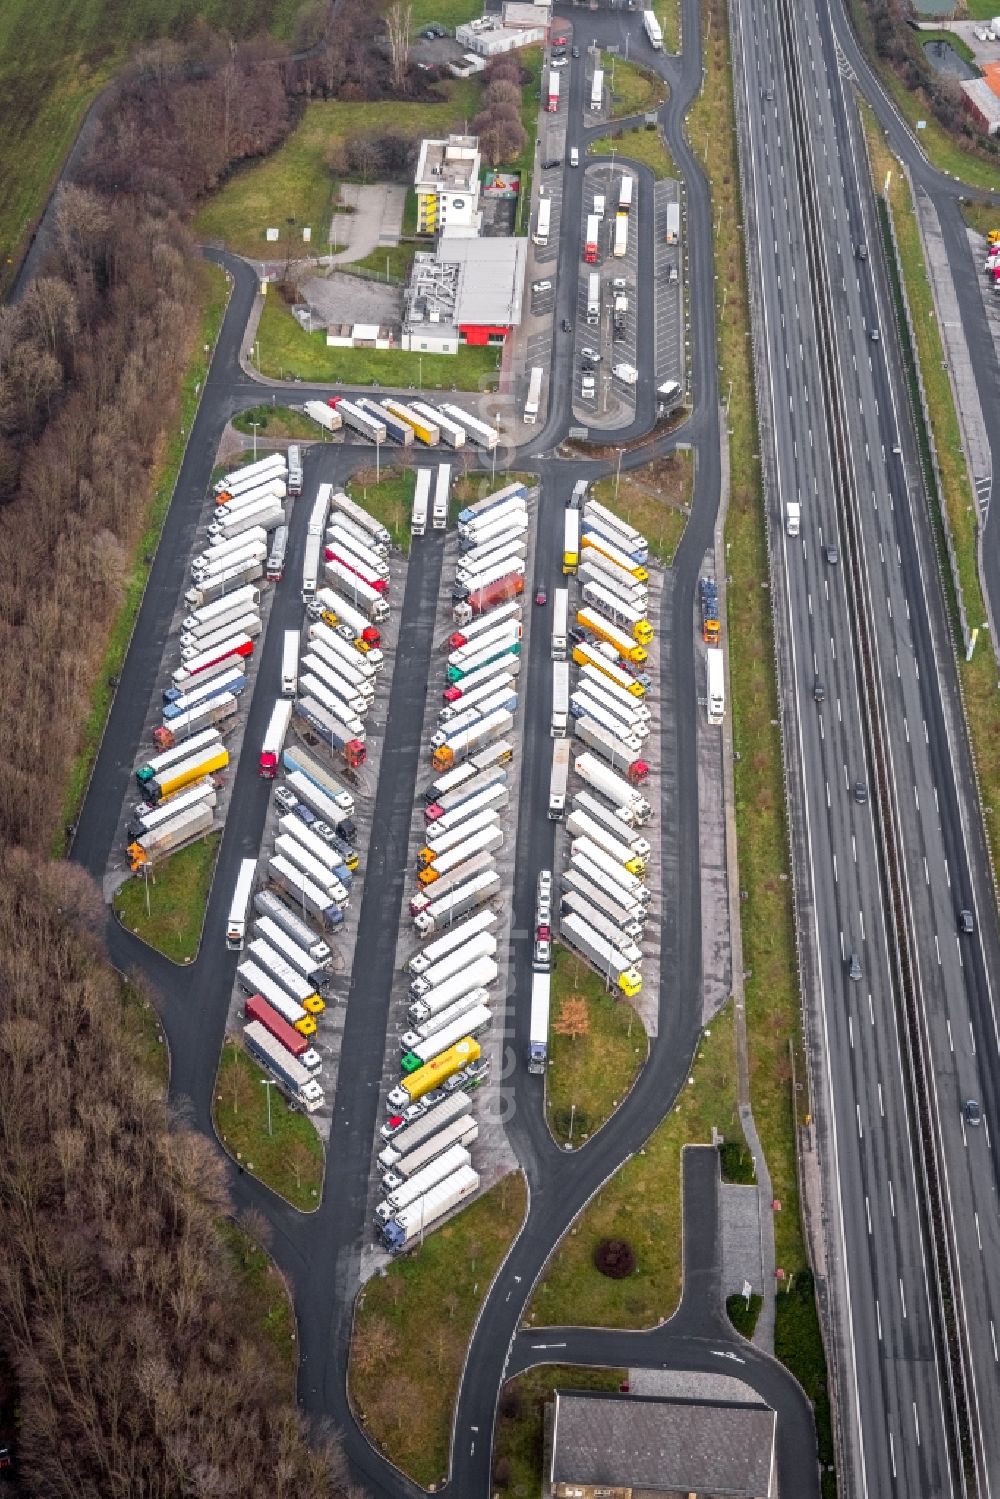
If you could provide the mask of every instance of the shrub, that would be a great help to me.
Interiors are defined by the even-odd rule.
[[[594,1251],[593,1262],[599,1272],[612,1279],[625,1279],[633,1273],[636,1267],[635,1255],[631,1245],[626,1241],[618,1239],[604,1239],[599,1242]]]

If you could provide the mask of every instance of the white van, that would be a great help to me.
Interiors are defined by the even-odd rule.
[[[579,167],[580,160],[578,148],[574,147],[570,149],[569,158],[570,167]]]

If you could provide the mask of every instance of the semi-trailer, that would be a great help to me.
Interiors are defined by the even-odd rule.
[[[338,670],[346,680],[356,687],[374,692],[378,673],[376,667],[369,661],[368,656],[360,652],[340,634],[320,619],[309,626],[306,645],[307,649],[318,652]]]
[[[187,691],[175,688],[166,689],[164,695],[163,720],[167,725],[204,700],[227,692],[238,698],[246,688],[247,682],[241,658],[237,660],[232,667],[207,679],[201,678]]]
[[[623,602],[635,607],[641,607],[644,611],[648,609],[649,593],[648,587],[622,571],[604,555],[591,548],[586,552],[578,570],[581,586],[591,585],[609,590],[616,602]]]
[[[349,839],[355,836],[356,829],[352,815],[343,811],[329,794],[308,777],[300,772],[291,772],[286,783],[302,803],[314,813],[316,817],[329,824],[341,837]]]
[[[563,885],[562,898],[564,902],[571,897],[598,911],[633,941],[640,942],[643,933],[647,911],[643,904],[616,886],[613,891],[605,881],[594,882],[578,864],[569,866],[562,875]],[[571,904],[567,909],[572,910],[577,908]]]
[[[392,540],[387,528],[342,490],[331,491],[330,500],[331,510],[344,516],[380,545],[389,546]]]
[[[199,653],[187,660],[171,674],[174,686],[182,686],[208,669],[219,667],[231,662],[231,658],[237,657],[248,658],[254,650],[252,639],[244,633],[230,636],[208,651]]]
[[[282,756],[282,763],[287,771],[300,773],[326,794],[336,806],[338,821],[353,814],[355,807],[354,797],[343,785],[332,771],[305,749],[297,745],[293,748],[285,747]]]
[[[520,672],[520,657],[509,653],[499,664],[492,662],[469,673],[456,683],[449,683],[442,693],[443,699],[448,706],[459,704],[466,695],[491,682],[504,678],[515,682]]]
[[[303,977],[312,982],[314,987],[320,992],[328,977],[325,967],[316,963],[311,954],[275,921],[268,916],[258,916],[254,923],[254,934],[265,940],[289,962]]]
[[[441,438],[446,445],[454,449],[462,448],[466,441],[466,430],[465,425],[452,420],[426,403],[415,401],[409,403],[411,409],[426,420],[430,424],[437,424]]]
[[[255,610],[241,615],[234,620],[222,622],[216,630],[200,638],[195,638],[186,632],[180,637],[181,659],[186,662],[198,656],[215,650],[218,645],[235,635],[245,635],[254,640],[262,632],[262,622],[259,612]]]
[[[490,740],[506,733],[513,725],[512,713],[501,709],[467,730],[449,739],[447,743],[434,750],[431,758],[434,770],[445,770],[467,757]]]
[[[599,114],[603,105],[604,73],[602,68],[595,68],[592,76],[590,106],[591,112]]]
[[[318,588],[323,550],[323,534],[308,534],[303,549],[303,561],[301,595],[303,601],[307,602],[315,596]]]
[[[430,742],[432,750],[444,743],[455,733],[469,727],[478,719],[482,719],[499,709],[506,709],[512,713],[516,711],[518,700],[513,684],[503,683],[476,704],[460,705],[455,711],[442,710],[449,715],[442,726],[432,734]]]
[[[365,624],[385,622],[389,614],[389,605],[379,590],[368,583],[339,560],[326,560],[323,565],[324,578],[336,589],[347,594],[357,612],[363,615]]]
[[[262,482],[262,476],[270,473],[285,474],[287,466],[285,455],[281,453],[272,453],[243,466],[237,467],[225,474],[213,487],[213,492],[216,496],[224,492],[232,492],[243,484]]]
[[[258,965],[250,961],[244,961],[237,967],[236,974],[239,985],[248,996],[260,995],[299,1033],[307,1037],[315,1035],[317,1028],[316,1019],[283,990],[280,984]]]
[[[478,1191],[480,1179],[478,1173],[470,1166],[465,1166],[438,1185],[408,1208],[401,1211],[381,1228],[383,1244],[394,1254],[398,1254],[415,1240],[422,1240],[424,1234],[437,1224],[447,1213]]]
[[[521,647],[519,635],[508,630],[502,637],[496,638],[488,645],[484,645],[480,642],[475,642],[474,646],[452,654],[456,659],[450,660],[445,672],[450,682],[460,682],[469,674],[496,661],[500,661],[510,654],[519,655]]]
[[[535,366],[530,370],[528,390],[523,410],[523,419],[526,424],[533,424],[537,421],[541,398],[541,393],[545,370],[543,366]]]
[[[412,1001],[420,1000],[431,990],[482,957],[495,958],[498,944],[496,936],[489,930],[479,929],[464,939],[460,945],[444,952],[437,960],[416,971],[409,984],[409,993]],[[411,1019],[416,1023],[421,1017],[411,1012]],[[426,952],[415,956],[426,957]],[[491,917],[493,913],[480,913]]]
[[[517,480],[467,505],[458,513],[458,526],[466,525],[474,520],[503,505],[512,497],[518,497],[526,501],[528,494],[526,486]]]
[[[453,972],[446,978],[428,988],[411,1004],[408,1013],[413,1024],[419,1024],[444,1010],[474,990],[485,989],[497,979],[499,971],[495,956],[484,952],[470,953],[470,960],[462,967]]]
[[[563,892],[561,906],[562,914],[577,916],[620,952],[623,958],[634,966],[640,966],[642,959],[641,949],[620,924],[578,893],[571,890]],[[637,924],[630,921],[629,926]]]
[[[432,828],[416,858],[418,870],[426,867],[438,858],[459,846],[469,837],[485,828],[496,826],[499,822],[500,811],[494,808],[487,808],[464,820],[457,826],[436,835]]]
[[[584,690],[578,686],[570,701],[571,715],[575,717],[588,717],[612,734],[621,733],[628,744],[637,743],[640,747],[650,735],[650,720],[632,715],[616,702],[602,701],[596,693],[590,690]]]
[[[320,1013],[325,1007],[315,985],[288,961],[279,950],[262,937],[254,937],[247,947],[248,959],[272,975],[287,993],[309,1013]]]
[[[630,845],[616,838],[612,832],[586,812],[574,809],[567,818],[566,827],[571,837],[588,840],[604,850],[630,873],[641,877],[645,873],[646,859],[632,849]]]
[[[520,497],[512,497],[500,507],[462,526],[459,531],[459,547],[462,554],[478,553],[479,549],[489,547],[497,538],[524,533],[528,527],[528,514],[524,500]]]
[[[232,565],[231,559],[254,545],[268,546],[268,533],[261,527],[255,527],[245,532],[209,546],[192,560],[192,571],[201,576],[207,571],[219,571],[223,567]]]
[[[478,1123],[466,1112],[406,1154],[398,1157],[386,1169],[382,1179],[383,1188],[387,1191],[393,1191],[416,1175],[424,1166],[433,1161],[455,1144],[468,1148],[478,1139]],[[380,1164],[387,1152],[383,1150],[379,1157]],[[436,1118],[436,1112],[430,1116]]]
[[[616,541],[605,533],[596,529],[587,529],[581,539],[581,548],[583,553],[593,551],[602,554],[639,582],[647,584],[649,577],[648,570],[641,561],[637,561]]]
[[[618,660],[613,651],[602,650],[597,644],[584,642],[574,644],[572,651],[572,660],[581,667],[590,665],[612,682],[638,699],[643,698],[647,689],[641,677],[632,675]]]
[[[472,443],[491,451],[496,448],[499,437],[498,431],[458,406],[450,403],[442,403],[440,409],[444,414],[459,423]]]
[[[294,1057],[258,1022],[254,1021],[244,1028],[243,1039],[247,1051],[275,1077],[282,1091],[308,1112],[313,1113],[325,1104],[325,1095],[309,1070]]]
[[[647,578],[639,578],[639,581],[648,581],[648,546],[645,539],[636,542],[617,529],[611,529],[601,518],[585,517],[582,522],[582,543],[585,545],[589,537],[591,545],[599,549],[608,549],[614,560],[625,560],[647,573]]]
[[[256,871],[256,859],[244,858],[241,862],[234,888],[226,930],[226,947],[231,950],[241,950],[244,944],[250,899],[252,894]]]
[[[318,702],[311,697],[295,700],[294,711],[318,736],[331,750],[341,755],[348,767],[357,768],[365,762],[366,750],[363,740],[338,721]]]
[[[581,562],[601,576],[597,580],[609,581],[630,594],[642,592],[648,599],[648,569],[631,564],[627,555],[609,542],[604,545],[595,545],[589,540],[587,545],[582,547]],[[636,573],[644,573],[646,577],[639,577]],[[595,533],[589,532],[588,537],[593,538]]]
[[[381,1225],[387,1223],[395,1214],[416,1203],[441,1182],[449,1178],[462,1167],[469,1167],[471,1160],[470,1153],[466,1147],[455,1143],[388,1194],[386,1198],[377,1205],[375,1212],[376,1221]]]
[[[630,768],[641,758],[642,742],[638,735],[624,733],[624,727],[616,719],[609,728],[606,721],[600,721],[595,715],[585,714],[578,716],[572,715],[574,733],[592,748],[605,755],[616,768],[624,768],[627,775],[632,773]],[[648,774],[648,766],[643,759],[642,764]]]
[[[566,737],[569,713],[569,661],[562,660],[553,663],[552,673],[553,681],[550,731],[553,738]]]
[[[505,691],[516,698],[517,677],[505,667],[495,671],[491,665],[483,669],[485,676],[471,687],[465,687],[468,679],[464,678],[461,684],[452,684],[459,689],[455,697],[446,701],[438,714],[438,725],[457,725],[462,715],[470,709],[480,708],[496,694]]]
[[[581,593],[588,606],[598,610],[641,645],[648,645],[654,637],[653,628],[643,609],[628,603],[603,583],[583,582]]]
[[[425,802],[424,820],[428,825],[426,837],[432,839],[438,837],[454,824],[440,821],[444,815],[464,806],[475,797],[492,786],[505,784],[507,779],[505,766],[501,764],[492,764],[478,770],[473,762],[469,762],[473,775],[439,793],[434,801]],[[443,778],[434,785],[445,784]],[[483,810],[477,807],[475,811]]]
[[[480,988],[470,992],[444,1010],[416,1025],[401,1038],[401,1043],[405,1051],[461,1022],[467,1017],[489,1005],[490,997],[487,990]],[[471,1021],[465,1029],[459,1029],[458,1034],[476,1034]]]
[[[293,1056],[312,1072],[320,1065],[320,1055],[311,1048],[309,1039],[298,1031],[261,995],[247,996],[244,1006],[244,1016],[247,1021],[259,1023]]]
[[[637,642],[631,634],[620,628],[596,610],[588,606],[577,611],[576,622],[591,635],[597,639],[607,641],[623,659],[637,665],[643,664],[648,658],[648,653],[643,645]]]
[[[532,982],[527,1066],[530,1074],[544,1074],[547,1066],[549,1019],[551,988],[551,972],[532,972]]]
[[[360,571],[363,576],[370,576],[387,583],[389,577],[389,569],[385,560],[368,539],[362,540],[346,527],[346,520],[335,513],[331,524],[326,531],[326,556],[340,556]]]
[[[143,794],[150,803],[157,803],[195,782],[224,769],[229,763],[228,751],[221,744],[199,752],[177,762],[156,775],[153,779],[143,784]]]
[[[465,604],[472,613],[453,611],[456,622],[483,612],[495,603],[520,596],[524,590],[525,565],[523,559],[518,559],[512,565],[498,564],[491,568],[488,573],[479,577],[473,585],[462,584],[456,580],[452,587],[452,605]]]
[[[622,258],[627,254],[629,218],[627,214],[620,212],[615,215],[614,226],[614,234],[612,251],[614,258]]]
[[[491,580],[499,568],[512,571],[519,563],[523,568],[527,553],[526,540],[508,536],[486,549],[480,554],[479,549],[463,557],[455,573],[456,585],[471,591],[477,589],[488,576]]]
[[[491,853],[482,853],[469,860],[459,869],[441,878],[432,890],[418,889],[409,901],[410,916],[418,914],[429,904],[445,897],[454,890],[466,884],[479,874],[494,871],[495,861]]]
[[[288,479],[288,493],[292,496],[297,496],[301,494],[303,486],[303,476],[301,450],[300,445],[294,444],[287,449]]]
[[[243,490],[234,495],[218,496],[212,519],[212,524],[225,516],[231,516],[249,506],[253,506],[265,501],[279,503],[285,499],[287,492],[284,480],[280,478],[269,480],[258,486]]]
[[[196,582],[183,596],[185,605],[194,610],[220,600],[246,585],[251,584],[262,578],[264,569],[260,562],[239,564],[205,581]]]
[[[217,730],[210,728],[202,731],[182,744],[174,745],[151,757],[134,772],[141,790],[159,774],[193,754],[207,748],[220,746],[221,740]]]
[[[381,635],[362,610],[356,607],[340,593],[331,588],[322,587],[317,590],[316,601],[322,608],[321,622],[334,627],[343,626],[354,630],[355,652],[370,659],[372,650],[377,650],[381,642]]]
[[[217,796],[211,780],[207,777],[153,808],[144,805],[136,808],[133,816],[129,819],[126,830],[129,840],[137,839],[163,826],[179,813],[204,803],[212,809],[216,806]]]
[[[284,891],[303,913],[315,916],[329,926],[338,926],[343,920],[343,913],[338,904],[306,875],[304,871],[291,861],[278,855],[269,860],[267,868],[269,878]]]
[[[213,810],[204,801],[177,813],[166,823],[138,837],[127,845],[131,868],[134,873],[140,868],[154,863],[176,849],[210,831],[213,825]]]
[[[643,14],[643,22],[647,37],[652,48],[657,51],[662,50],[663,42],[662,29],[653,9],[646,9]]]
[[[527,513],[527,492],[522,484],[514,484],[503,488],[464,508],[459,514],[457,525],[460,541],[472,542],[484,529],[492,526],[501,520],[515,519]]]
[[[344,713],[358,716],[366,714],[370,710],[375,694],[375,686],[369,682],[358,684],[345,677],[339,663],[331,664],[329,659],[316,650],[307,652],[301,662],[303,690],[310,693],[312,689],[307,684],[307,679],[310,675],[323,683],[326,688],[336,694],[344,706]]]
[[[431,472],[429,468],[417,468],[414,495],[411,512],[411,536],[418,537],[426,534],[430,499]]]
[[[587,216],[586,223],[583,261],[587,264],[594,265],[598,263],[599,257],[599,237],[601,220],[595,213]]]
[[[448,1051],[441,1054],[415,1072],[404,1077],[398,1086],[390,1090],[386,1098],[387,1111],[391,1112],[415,1102],[439,1086],[455,1073],[480,1059],[481,1049],[476,1038],[463,1038]]]
[[[466,943],[482,933],[489,933],[498,921],[494,911],[478,911],[467,920],[428,944],[409,959],[405,966],[409,974],[423,977],[439,962],[449,955],[461,950]]]
[[[182,743],[196,731],[211,725],[221,730],[235,717],[238,707],[237,694],[226,692],[207,696],[192,707],[173,714],[164,721],[163,725],[153,730],[153,743],[160,747]]]
[[[243,613],[260,605],[260,590],[251,584],[234,590],[213,602],[197,608],[182,621],[182,630],[194,630],[212,625],[217,621],[221,622],[231,615]]]
[[[385,422],[377,418],[353,402],[340,398],[333,398],[330,403],[341,418],[344,426],[378,444],[386,443],[388,434]]]
[[[433,804],[425,810],[425,821],[431,825],[434,832],[439,833],[463,823],[474,815],[486,809],[503,809],[509,804],[509,789],[505,780],[500,780],[499,776],[484,785],[464,800],[451,804],[438,814],[437,809],[439,804]],[[488,776],[494,775],[493,771],[483,773]]]
[[[343,727],[347,734],[363,742],[366,736],[365,724],[338,693],[334,691],[319,677],[311,673],[305,673],[300,680],[300,691],[306,694],[307,699],[312,699],[319,703],[336,722]]]
[[[596,694],[599,700],[616,704],[629,712],[630,716],[638,721],[651,722],[652,712],[645,697],[638,696],[630,692],[628,688],[614,681],[590,662],[582,664],[578,682],[579,688]]]
[[[418,412],[414,408],[394,399],[384,399],[380,404],[386,413],[390,414],[410,429],[422,443],[428,446],[435,446],[440,442],[441,432],[436,419],[430,419]]]
[[[377,422],[384,424],[388,437],[405,447],[412,446],[414,439],[413,429],[406,423],[374,401],[360,396],[355,403]]]
[[[580,516],[579,511],[567,508],[564,514],[564,528],[562,570],[564,575],[574,575],[577,571],[580,558]]]
[[[565,812],[570,756],[570,741],[563,737],[554,741],[547,815],[550,820],[560,820]]]
[[[570,862],[580,864],[593,877],[595,871],[647,904],[651,898],[650,893],[638,875],[627,869],[624,863],[586,835],[572,840],[570,847]]]
[[[298,838],[286,832],[275,839],[274,850],[275,856],[280,857],[299,870],[326,898],[327,904],[335,904],[342,908],[347,904],[349,892],[346,886],[327,865],[313,856]]]
[[[554,590],[553,599],[553,620],[551,638],[551,658],[557,662],[567,660],[568,634],[568,588],[561,587]]]
[[[456,1122],[470,1117],[470,1101],[462,1091],[447,1095],[435,1108],[398,1130],[379,1153],[378,1162],[385,1169],[393,1168],[403,1159]]]
[[[183,628],[178,642],[185,648],[192,645],[200,647],[206,642],[211,642],[221,629],[225,629],[233,633],[237,632],[234,627],[236,622],[256,616],[259,621],[259,606],[242,601],[228,606],[217,617],[203,621],[195,621],[191,629]]]
[[[563,942],[584,957],[607,982],[612,983],[628,997],[633,997],[641,991],[642,985],[641,975],[637,968],[627,962],[617,950],[577,916],[571,914],[560,921],[560,934]]]
[[[401,1065],[404,1075],[409,1075],[426,1065],[439,1055],[447,1051],[465,1036],[477,1037],[486,1033],[492,1023],[492,1013],[486,1005],[478,1005],[462,1014],[446,1027],[430,1035],[425,1039],[420,1039],[416,1032],[407,1032],[401,1039],[403,1050]],[[407,1042],[413,1042],[412,1049]]]
[[[637,919],[645,919],[651,896],[647,888],[638,880],[611,860],[599,864],[578,849],[572,856],[571,868],[591,882],[605,889],[618,906],[628,909],[637,906]]]
[[[313,929],[271,891],[262,889],[254,895],[254,910],[262,918],[271,922],[289,935],[295,943],[305,951],[318,967],[326,965],[333,955],[327,943],[321,940]]]
[[[618,532],[630,547],[648,548],[647,538],[627,521],[612,510],[593,498],[587,497],[583,509],[585,524],[598,524],[611,533]]]
[[[329,432],[339,431],[344,423],[338,412],[322,401],[310,400],[304,403],[305,413],[319,425]]]
[[[574,768],[583,780],[607,797],[614,807],[631,809],[639,823],[647,821],[652,814],[652,808],[637,790],[635,785],[613,771],[596,755],[585,753],[578,756],[574,762]]]
[[[211,539],[228,540],[255,528],[261,528],[268,532],[286,521],[283,505],[278,500],[262,500],[252,505],[243,506],[233,514],[222,515],[209,526],[208,534]]]
[[[436,473],[432,507],[432,529],[439,530],[445,530],[447,525],[451,478],[451,464],[440,464]]]
[[[709,647],[706,651],[706,700],[708,723],[713,724],[722,724],[725,714],[725,676],[723,655],[721,647]]]
[[[574,797],[574,807],[604,824],[614,836],[627,843],[642,857],[649,858],[651,851],[651,847],[648,841],[637,832],[634,823],[621,816],[617,809],[610,807],[602,799],[591,792],[585,790],[576,793]]]
[[[440,898],[430,902],[413,917],[414,928],[420,937],[427,937],[441,930],[500,893],[501,887],[500,877],[495,869],[481,873]]]
[[[424,889],[434,884],[446,875],[461,868],[472,858],[482,852],[494,852],[503,845],[504,837],[500,826],[494,825],[477,830],[453,848],[433,857],[431,861],[425,864],[418,875],[418,881]]]
[[[278,833],[282,836],[287,836],[300,843],[303,849],[349,891],[353,884],[353,875],[338,851],[332,847],[292,812],[278,819]]]

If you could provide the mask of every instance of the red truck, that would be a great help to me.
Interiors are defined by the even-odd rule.
[[[295,1057],[299,1057],[310,1048],[310,1039],[296,1031],[261,995],[253,995],[245,1002],[244,1013],[247,1021],[257,1021],[283,1046]]]

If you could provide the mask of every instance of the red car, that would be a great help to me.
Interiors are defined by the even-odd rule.
[[[536,591],[534,601],[536,606],[543,606],[547,604],[547,590],[543,587],[539,587]]]
[[[568,38],[561,35],[553,38],[551,45],[556,47],[560,46],[565,47],[568,43]]]

